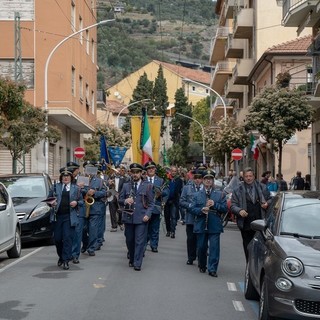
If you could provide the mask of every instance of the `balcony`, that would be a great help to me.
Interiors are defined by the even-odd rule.
[[[282,24],[286,27],[298,27],[302,30],[305,27],[310,27],[314,26],[319,19],[319,13],[317,9],[319,1],[317,0],[284,0],[282,7]]]
[[[224,91],[224,87],[225,83],[232,74],[232,71],[236,63],[235,61],[229,62],[231,61],[221,61],[216,64],[216,67],[212,75],[211,85],[211,89],[212,88],[220,94],[222,95]]]
[[[238,59],[236,65],[233,70],[233,74],[234,84],[244,85],[248,84],[247,81],[249,75],[253,68],[255,63],[254,60],[255,59]]]
[[[234,27],[233,32],[234,38],[243,39],[248,39],[252,37],[253,31],[253,20],[254,13],[253,8],[242,8],[234,18]]]
[[[210,117],[212,122],[215,123],[219,122],[222,118],[223,120],[225,116],[225,109],[221,99],[216,99],[216,100],[212,107],[211,111],[211,115]],[[233,113],[233,107],[228,99],[224,99],[224,102],[226,106],[226,113],[227,117],[232,117]]]
[[[216,36],[212,39],[211,44],[211,50],[210,61],[211,65],[217,64],[216,63],[221,60],[224,60],[225,48],[225,44],[227,40],[228,36],[231,31],[229,27],[220,27],[217,29]]]
[[[245,47],[244,39],[234,39],[233,34],[229,34],[228,37],[227,41],[225,44],[225,58],[229,59],[230,58],[242,58],[243,56],[244,47]]]
[[[243,91],[244,91],[243,85],[237,85],[233,83],[233,78],[231,78],[226,82],[224,90],[225,92],[225,96],[230,99],[241,99],[243,95]]]

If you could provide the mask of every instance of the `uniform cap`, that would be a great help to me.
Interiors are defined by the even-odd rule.
[[[71,161],[67,163],[67,167],[69,167],[76,168],[76,169],[80,168],[80,165],[78,163]]]
[[[210,178],[214,179],[215,178],[215,174],[216,174],[214,170],[208,169],[210,170],[203,171],[202,175],[204,179],[205,178]]]
[[[129,168],[130,168],[130,171],[142,171],[143,169],[142,165],[141,165],[137,163],[132,163]]]
[[[144,166],[145,170],[147,170],[147,169],[156,167],[156,166],[155,162],[151,161],[149,161],[145,163]]]
[[[73,168],[69,167],[62,167],[64,168],[60,168],[59,173],[60,171],[60,176],[67,175],[68,175],[72,176],[73,174]]]

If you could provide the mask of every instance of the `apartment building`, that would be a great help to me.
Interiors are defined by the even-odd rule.
[[[27,87],[25,98],[33,105],[48,110],[48,124],[58,127],[62,133],[62,140],[55,143],[50,143],[47,150],[42,142],[33,149],[31,153],[25,156],[25,172],[41,172],[46,170],[51,175],[58,175],[60,167],[64,166],[66,162],[73,159],[73,149],[81,144],[81,134],[93,132],[96,119],[96,75],[97,71],[96,46],[96,28],[89,27],[96,23],[96,5],[94,1],[70,0],[66,1],[34,0],[22,0],[18,1],[0,0],[0,25],[1,29],[0,38],[1,47],[0,54],[0,76],[14,78],[18,76],[18,81],[23,81]],[[0,159],[2,163],[0,173],[11,173],[11,157],[8,151],[1,145],[0,150]],[[73,37],[69,36],[83,29],[84,30]],[[45,76],[46,65],[47,63],[47,76]],[[22,170],[21,165],[17,170]]]
[[[286,28],[281,25],[281,9],[276,2],[253,0],[218,0],[215,9],[216,14],[219,15],[219,23],[217,31],[212,40],[210,58],[210,63],[214,68],[211,79],[211,87],[231,102],[233,109],[233,115],[240,125],[244,123],[250,103],[257,94],[257,82],[262,83],[266,86],[273,84],[277,72],[281,72],[290,68],[289,65],[274,64],[271,68],[273,77],[268,77],[262,82],[263,73],[258,73],[253,77],[252,72],[260,58],[261,58],[268,48],[297,38],[296,28]],[[252,153],[248,150],[242,162],[242,166],[249,165],[254,166],[258,176],[264,171],[268,169],[273,169],[274,164],[264,157],[260,157],[258,161],[253,161],[250,157]],[[307,35],[311,33],[311,29],[307,28],[301,34],[301,36]],[[307,72],[307,66],[303,72]],[[306,149],[306,161],[308,161]]]

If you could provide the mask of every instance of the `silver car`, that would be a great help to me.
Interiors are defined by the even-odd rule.
[[[293,320],[320,319],[320,191],[288,191],[277,194],[268,210],[266,219],[253,221],[250,227],[257,232],[248,246],[249,257],[245,274],[245,298],[259,300],[259,319],[263,320],[278,319],[289,319]]]
[[[0,253],[4,252],[6,251],[9,258],[18,258],[21,253],[21,238],[20,236],[21,228],[18,217],[13,206],[12,200],[4,185],[0,182]]]

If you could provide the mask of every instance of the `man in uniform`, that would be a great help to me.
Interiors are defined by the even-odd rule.
[[[220,256],[220,235],[223,231],[223,228],[221,219],[221,215],[227,213],[227,206],[226,195],[221,191],[214,190],[214,180],[215,174],[213,170],[208,170],[203,172],[203,182],[204,188],[195,194],[190,207],[190,212],[195,216],[194,227],[194,232],[197,233],[197,242],[198,264],[200,273],[205,273],[207,268],[210,276],[217,277],[217,272]],[[209,249],[209,255],[208,252],[208,247]]]
[[[152,185],[148,182],[141,179],[141,176],[143,168],[139,163],[132,163],[130,166],[130,170],[132,174],[132,181],[124,184],[124,185],[119,196],[119,203],[123,208],[122,220],[125,225],[125,230],[126,244],[128,249],[129,267],[133,267],[135,271],[140,271],[142,263],[145,248],[148,226],[148,221],[150,220],[154,207],[154,193]]]
[[[152,161],[148,161],[144,166],[147,174],[146,178],[148,182],[152,183],[154,187],[155,195],[155,204],[154,209],[152,212],[151,218],[148,225],[148,230],[147,243],[149,242],[152,252],[158,252],[159,234],[160,226],[160,222],[163,204],[165,203],[169,193],[169,189],[165,184],[164,180],[156,175],[156,164]]]

